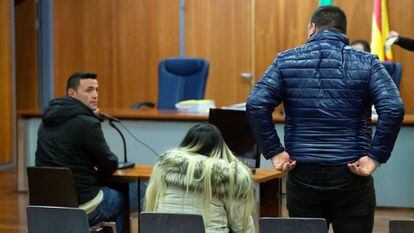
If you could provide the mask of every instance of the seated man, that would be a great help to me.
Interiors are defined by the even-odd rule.
[[[159,160],[152,173],[146,193],[146,211],[153,212],[197,214],[202,215],[204,220],[206,233],[254,233],[255,231],[251,214],[254,206],[252,175],[247,167],[234,156],[225,143],[219,131],[213,124],[197,124],[190,129],[178,148],[166,152]]]
[[[38,138],[36,156],[36,166],[44,166],[67,167],[71,169],[73,174],[79,206],[79,208],[84,209],[88,215],[90,225],[94,225],[102,221],[116,220],[118,231],[122,233],[121,229],[123,220],[122,211],[123,199],[121,193],[118,191],[102,185],[104,178],[110,176],[117,170],[118,160],[115,154],[112,153],[105,140],[101,127],[100,121],[95,114],[99,113],[98,104],[98,83],[96,79],[96,73],[84,72],[79,72],[72,75],[67,81],[66,96],[49,101],[49,106],[43,111],[42,122],[38,131]]]
[[[353,41],[350,45],[354,48],[358,50],[363,51],[370,53],[371,51],[370,45],[368,41],[360,39],[358,40]]]

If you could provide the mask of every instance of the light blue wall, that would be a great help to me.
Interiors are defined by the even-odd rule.
[[[374,178],[377,200],[377,204],[380,206],[414,207],[414,171],[413,167],[414,163],[414,127],[402,127],[394,148],[393,152],[388,162],[377,169],[377,170],[374,174]]]
[[[414,127],[402,127],[402,128],[393,153],[388,163],[384,164],[374,173],[377,201],[377,206],[406,207],[414,208],[414,169],[412,169],[414,162],[414,158],[413,154],[414,150]],[[134,135],[154,149],[159,154],[178,145],[190,127],[198,122],[160,121],[134,121],[126,120],[122,122]],[[149,165],[153,165],[157,159],[157,156],[134,140],[125,130],[120,127],[127,141],[128,154],[129,160],[138,164]],[[37,129],[41,121],[36,118],[30,118],[27,123],[27,157],[28,165],[34,165],[34,154],[36,149]],[[104,133],[111,150],[119,156],[122,161],[123,151],[122,142],[117,132],[104,122],[103,127]],[[269,161],[262,158],[261,163],[261,168],[271,169],[272,165]],[[276,128],[282,140],[284,136],[283,131],[283,124],[276,124]]]

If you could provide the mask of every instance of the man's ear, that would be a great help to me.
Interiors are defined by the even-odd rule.
[[[308,39],[312,37],[317,31],[317,29],[315,23],[310,23],[308,33]]]
[[[75,96],[76,98],[76,91],[74,90],[75,89],[69,88],[67,93],[69,97],[70,96],[74,98]]]

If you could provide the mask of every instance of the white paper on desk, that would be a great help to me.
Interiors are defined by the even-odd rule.
[[[205,114],[208,115],[209,113],[209,109],[211,108],[215,108],[215,104],[214,100],[184,100],[186,101],[181,101],[175,104],[176,109],[180,112],[191,113],[201,114]]]
[[[388,41],[387,39],[385,45],[387,46],[391,46],[393,43],[394,45],[394,43],[397,39],[399,37],[391,37],[393,38],[389,38]]]
[[[229,106],[225,106],[221,108],[223,109],[238,110],[246,110],[246,102],[244,102],[242,103],[234,104]]]

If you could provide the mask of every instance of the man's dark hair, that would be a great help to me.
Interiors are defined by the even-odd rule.
[[[97,76],[96,72],[76,72],[70,76],[67,82],[66,91],[67,93],[70,88],[76,90],[77,90],[80,84],[80,80],[83,79],[96,79],[97,77]]]
[[[359,39],[360,40],[356,40],[354,41],[349,45],[353,46],[351,45],[361,44],[363,47],[365,52],[366,52],[370,53],[371,51],[370,45],[368,41]]]
[[[332,28],[336,29],[345,34],[346,34],[347,22],[346,16],[342,9],[336,6],[330,5],[326,6],[322,6],[316,9],[313,14],[310,22],[315,24],[319,31],[320,30]]]

